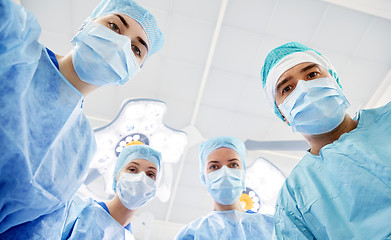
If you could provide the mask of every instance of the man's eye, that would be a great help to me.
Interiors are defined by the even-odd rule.
[[[317,72],[312,72],[308,74],[308,77],[310,78],[314,78],[319,74]]]
[[[291,86],[287,86],[283,88],[282,92],[283,96],[284,94],[289,92],[292,88]]]
[[[109,23],[110,28],[114,31],[120,34],[120,29],[117,24],[113,23]]]
[[[133,45],[132,48],[133,51],[135,55],[141,56],[141,52],[139,48],[137,46]]]

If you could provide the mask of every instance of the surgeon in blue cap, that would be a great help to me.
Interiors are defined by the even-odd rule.
[[[245,177],[246,173],[245,154],[246,150],[244,144],[236,138],[227,136],[223,136],[209,139],[201,144],[199,152],[200,162],[200,170],[201,182],[207,186],[209,193],[214,200],[214,210],[206,216],[199,218],[187,225],[177,234],[176,239],[180,240],[203,239],[233,239],[237,240],[266,239],[271,239],[273,231],[273,217],[254,212],[250,210],[245,211],[242,206],[239,199],[245,189]]]
[[[73,50],[65,56],[56,55],[38,41],[41,30],[36,18],[22,7],[9,0],[0,0],[0,149],[1,153],[0,170],[0,239],[58,239],[61,235],[61,229],[68,201],[83,181],[95,150],[95,142],[92,129],[82,110],[82,101],[87,94],[101,86],[123,84],[134,77],[149,57],[162,48],[164,39],[154,17],[145,9],[131,0],[103,0],[84,23],[72,41]]]
[[[113,199],[107,202],[97,202],[91,199],[83,199],[76,195],[72,200],[62,235],[62,239],[102,239],[106,238],[119,240],[124,239],[128,239],[132,236],[132,232],[130,222],[137,208],[142,206],[155,197],[158,184],[161,174],[161,153],[145,145],[132,145],[124,148],[118,157],[113,175],[113,188],[115,195]]]
[[[380,108],[360,110],[353,119],[345,111],[350,105],[340,85],[338,74],[324,55],[297,42],[290,42],[274,49],[267,55],[261,73],[265,93],[277,116],[291,127],[293,131],[301,133],[310,145],[310,149],[288,177],[282,187],[276,204],[275,221],[275,230],[278,239],[390,239],[391,233],[391,164],[391,102]]]

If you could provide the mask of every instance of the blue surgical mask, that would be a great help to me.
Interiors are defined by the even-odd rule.
[[[72,41],[73,46],[74,45],[72,58],[73,66],[79,78],[83,81],[93,85],[100,86],[120,84],[124,84],[135,76],[140,70],[139,64],[131,48],[131,42],[129,38],[119,34],[100,24],[90,21],[82,30],[78,32]]]
[[[346,114],[346,110],[350,105],[350,104],[342,90],[338,85],[333,77],[328,78],[321,78],[307,81],[299,80],[295,88],[290,94],[278,107],[285,117],[288,120],[293,131],[311,135],[315,135],[330,132],[342,123]]]
[[[156,181],[149,177],[143,172],[137,174],[133,174],[124,172],[122,172],[119,179],[117,183],[116,191],[121,202],[126,208],[132,210],[137,208],[143,205],[150,200],[155,197],[156,193]]]
[[[241,195],[245,188],[244,183],[245,173],[243,169],[229,168],[224,166],[218,170],[211,172],[206,175],[207,180],[206,182],[208,189],[208,191],[215,200],[217,202],[223,205],[231,205],[237,201],[238,201]]]

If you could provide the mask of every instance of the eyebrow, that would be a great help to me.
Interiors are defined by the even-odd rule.
[[[148,45],[145,40],[140,37],[137,37],[137,39],[147,50],[148,52],[149,50]],[[118,14],[113,14],[118,17],[125,26],[127,28],[129,28],[129,24],[127,22],[122,16]]]
[[[152,166],[150,166],[147,168],[157,170],[157,168]]]
[[[311,64],[307,66],[302,69],[301,68],[301,72],[305,72],[309,70],[310,69],[315,68],[313,67],[318,67],[319,65],[315,63]]]
[[[228,160],[228,162],[237,161],[241,161],[239,159],[235,158]],[[220,162],[213,160],[211,161],[209,161],[207,165],[211,164],[212,163],[220,163]]]
[[[213,161],[209,161],[207,164],[209,165],[211,163],[220,163],[218,161],[212,160]]]
[[[292,76],[289,76],[285,78],[277,84],[276,91],[278,92],[281,86],[288,82],[288,81],[292,79]]]
[[[279,91],[280,87],[293,78],[291,77],[293,76],[288,76],[277,84],[276,90]],[[302,72],[302,73],[307,71],[315,67],[319,67],[319,65],[315,63],[314,63],[312,64],[311,64],[301,69],[300,72]]]
[[[235,160],[240,161],[239,159],[235,158],[228,160],[228,162],[237,161]]]
[[[144,45],[148,53],[149,47],[148,49],[148,44],[144,41],[145,40],[140,37],[137,37],[137,40],[143,45]]]
[[[125,19],[120,15],[119,14],[115,14],[115,16],[117,16],[125,26],[127,28],[129,28],[129,26]]]

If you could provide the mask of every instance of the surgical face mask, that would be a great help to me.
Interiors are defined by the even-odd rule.
[[[117,183],[117,188],[116,186],[118,196],[122,204],[128,209],[132,210],[137,208],[143,205],[150,200],[155,197],[156,193],[156,182],[148,176],[143,172],[136,174],[122,172],[119,179]]]
[[[330,77],[331,78],[322,78],[308,81],[300,80],[297,84],[295,88],[285,100],[279,106],[279,108],[289,122],[294,132],[300,132],[305,134],[314,135],[330,132],[331,131],[341,124],[344,119],[346,111],[350,104],[346,97],[334,78]]]
[[[90,21],[82,30],[78,32],[72,41],[74,46],[73,51],[72,60],[75,71],[80,79],[85,82],[98,86],[112,85],[117,84],[124,84],[136,75],[140,70],[139,64],[131,48],[131,42],[129,38],[119,34],[100,24]]]
[[[208,189],[208,191],[215,200],[217,202],[223,205],[230,205],[236,202],[240,197],[244,189],[244,180],[245,174],[242,169],[238,169],[230,168],[224,166],[218,170],[211,172],[206,175],[207,180],[206,182]]]

